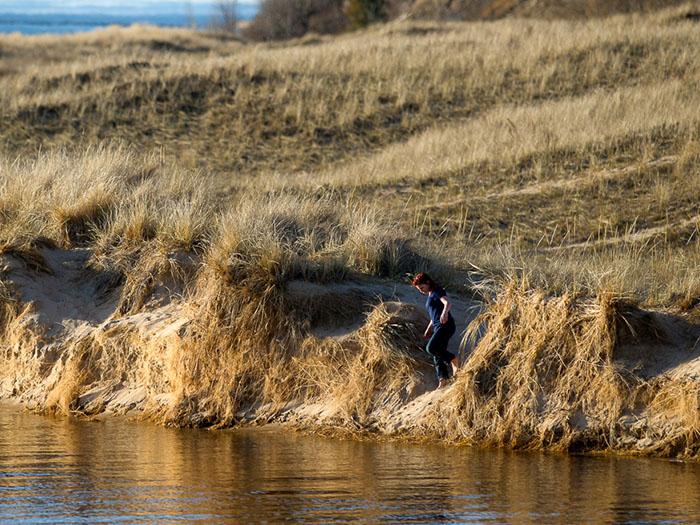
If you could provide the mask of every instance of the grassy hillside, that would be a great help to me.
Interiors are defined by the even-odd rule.
[[[132,155],[156,155],[161,163],[176,163],[179,169],[201,172],[220,197],[220,207],[240,192],[314,196],[382,208],[384,219],[400,237],[450,268],[492,276],[515,270],[529,274],[534,283],[555,291],[572,286],[595,289],[602,284],[655,303],[692,302],[698,292],[698,221],[700,40],[697,23],[684,16],[696,7],[691,4],[650,15],[575,22],[512,19],[491,23],[402,22],[334,38],[312,38],[280,45],[249,45],[204,34],[148,28],[114,29],[70,37],[1,37],[0,143],[8,164],[61,146],[79,155],[95,144],[121,144]]]
[[[60,37],[0,36],[0,397],[17,397],[40,408],[93,413],[133,408],[176,425],[229,425],[245,419],[296,417],[305,424],[333,423],[347,428],[421,434],[514,446],[698,456],[700,283],[700,37],[693,4],[647,14],[574,21],[512,18],[493,22],[397,22],[338,37],[313,37],[276,45],[252,45],[214,35],[139,27]],[[483,336],[450,389],[422,396],[431,385],[416,340],[426,320],[408,302],[417,296],[405,283],[408,275],[425,268],[436,274],[460,303],[460,330],[470,318],[467,292],[491,302],[472,329]]]
[[[494,19],[510,16],[556,19],[579,19],[606,16],[614,14],[648,12],[684,4],[684,0],[495,0],[415,0],[408,11],[412,16],[431,18],[454,18],[467,20]]]

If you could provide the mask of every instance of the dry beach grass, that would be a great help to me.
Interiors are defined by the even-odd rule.
[[[2,395],[18,397],[39,408],[88,413],[136,409],[156,419],[179,425],[230,425],[245,420],[281,420],[517,446],[698,456],[697,318],[700,293],[698,189],[700,185],[700,35],[691,4],[655,13],[579,21],[512,19],[486,23],[402,21],[336,37],[309,37],[282,44],[248,44],[219,35],[138,27],[62,37],[0,36],[0,236],[2,260]],[[488,304],[475,323],[482,336],[451,388],[429,395],[431,371],[415,342],[424,318],[406,300],[405,274],[426,269],[436,274],[466,306],[471,296]]]

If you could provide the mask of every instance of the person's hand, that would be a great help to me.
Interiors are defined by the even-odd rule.
[[[447,324],[448,320],[448,312],[444,311],[443,311],[440,317],[440,323],[444,325],[445,324]]]

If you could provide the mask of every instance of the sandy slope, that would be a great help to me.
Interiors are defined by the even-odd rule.
[[[3,279],[18,292],[23,310],[8,330],[5,365],[0,373],[0,398],[19,400],[28,407],[94,415],[115,414],[140,414],[155,418],[173,405],[176,386],[169,371],[182,348],[182,342],[192,320],[192,310],[174,283],[157,282],[149,301],[138,313],[119,315],[120,285],[116,279],[89,267],[90,253],[84,250],[43,249],[46,270],[39,272],[14,255],[1,255]],[[254,403],[243,407],[236,416],[239,422],[282,422],[313,429],[333,427],[412,437],[447,434],[434,424],[442,409],[460,395],[457,390],[475,379],[459,376],[449,388],[435,390],[436,382],[431,364],[425,354],[415,360],[417,383],[400,395],[386,397],[386,401],[373,406],[370,417],[360,422],[346,416],[336,400],[321,398],[304,402],[293,398],[273,407]],[[685,318],[664,313],[642,311],[630,326],[654,327],[655,335],[637,334],[619,342],[612,366],[643,384],[660,384],[659,391],[688,393],[700,383],[700,329]],[[285,289],[294,304],[311,303],[331,312],[309,326],[320,345],[353,337],[365,325],[367,312],[377,303],[385,303],[400,323],[414,324],[421,332],[428,320],[423,311],[424,298],[408,285],[370,279],[322,285],[292,280]],[[656,401],[620,416],[616,423],[617,431],[605,447],[599,443],[591,446],[628,452],[685,454],[670,445],[662,450],[656,446],[677,438],[679,429],[692,434],[684,435],[685,453],[697,443],[696,430],[687,427],[688,409],[681,421],[669,412],[650,410]],[[483,306],[471,300],[452,295],[459,334],[451,340],[451,350],[458,352],[462,333]],[[596,423],[578,409],[565,418],[570,432],[587,436]],[[86,361],[91,354],[83,349],[100,346],[100,367]],[[471,348],[462,348],[465,374],[469,374]],[[334,303],[345,303],[342,316],[331,315]],[[540,423],[545,426],[552,413],[543,410]],[[102,370],[99,374],[86,375],[80,367]],[[697,408],[690,406],[690,417],[697,417]],[[206,414],[190,423],[206,421]]]
[[[42,254],[50,272],[36,272],[15,256],[5,255],[0,258],[5,279],[19,294],[20,300],[30,306],[22,321],[23,326],[31,327],[36,346],[34,354],[44,372],[32,381],[27,382],[27,369],[18,369],[15,374],[5,374],[0,385],[0,395],[7,397],[18,395],[29,406],[43,408],[50,401],[51,391],[63,371],[66,346],[78,340],[92,338],[102,344],[107,340],[130,339],[142,347],[134,350],[128,361],[136,368],[161,368],[166,366],[164,357],[170,345],[175,345],[191,321],[186,302],[177,292],[168,288],[167,283],[159,283],[150,301],[143,310],[135,314],[119,315],[118,310],[120,287],[113,284],[113,277],[96,272],[89,265],[90,253],[86,250],[43,249]],[[417,312],[422,310],[425,298],[409,285],[369,279],[361,282],[350,281],[325,285],[296,281],[287,284],[288,295],[295,300],[330,305],[334,302],[355,303],[357,307],[348,319],[347,307],[341,320],[325,319],[312,327],[312,333],[319,338],[343,339],[350,336],[362,326],[369,306],[381,302],[396,302],[414,306]],[[144,369],[127,374],[130,380],[119,382],[97,380],[79,395],[77,411],[91,412],[108,412],[121,413],[127,410],[148,411],[169,402],[168,384]],[[460,353],[461,335],[479,310],[479,303],[453,296],[453,312],[459,329],[450,342],[450,351]],[[436,382],[426,354],[424,391],[434,388]],[[427,324],[427,317],[419,316],[421,331]],[[255,419],[255,409],[240,415]],[[307,413],[324,411],[307,407]]]

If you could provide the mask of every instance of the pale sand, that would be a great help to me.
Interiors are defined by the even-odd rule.
[[[133,369],[124,371],[124,380],[96,378],[80,390],[73,412],[95,415],[149,415],[170,404],[173,398],[172,386],[164,380],[169,354],[179,343],[191,320],[186,302],[172,283],[156,283],[156,291],[140,313],[121,316],[116,314],[120,289],[110,277],[88,268],[90,253],[85,250],[44,249],[43,254],[52,273],[39,273],[26,267],[22,261],[11,255],[0,256],[0,265],[5,279],[19,294],[22,302],[31,305],[21,322],[31,335],[6,344],[34,344],[33,360],[16,366],[16,371],[0,373],[0,398],[21,402],[25,406],[42,409],[51,404],[51,394],[65,375],[66,359],[63,354],[68,342],[84,340],[107,345],[117,340],[116,348],[127,349],[124,359]],[[310,327],[317,338],[345,338],[362,327],[368,305],[382,301],[413,305],[405,311],[422,331],[428,322],[423,312],[425,298],[409,285],[376,279],[364,279],[325,285],[296,281],[288,283],[287,292],[293,300],[324,304],[336,300],[355,301],[359,307],[339,322],[326,321]],[[661,312],[646,312],[664,332],[663,343],[623,345],[616,351],[615,364],[649,381],[663,376],[695,382],[700,380],[700,331],[681,317]],[[381,434],[409,436],[423,425],[426,414],[450,394],[451,387],[435,390],[436,382],[431,364],[426,354],[421,365],[422,381],[405,400],[376,410],[371,428],[362,429]],[[330,427],[337,424],[337,407],[322,401],[305,404],[292,400],[285,407],[276,407],[272,419],[268,406],[251,407],[237,414],[242,422],[286,423],[299,428]],[[464,360],[468,359],[470,347],[459,348],[463,332],[482,307],[479,302],[450,293],[458,331],[451,341],[450,349]],[[638,446],[633,434],[619,436],[626,448]],[[623,427],[633,429],[640,426],[640,418],[619,421]],[[583,429],[586,420],[573,414],[572,421]]]

